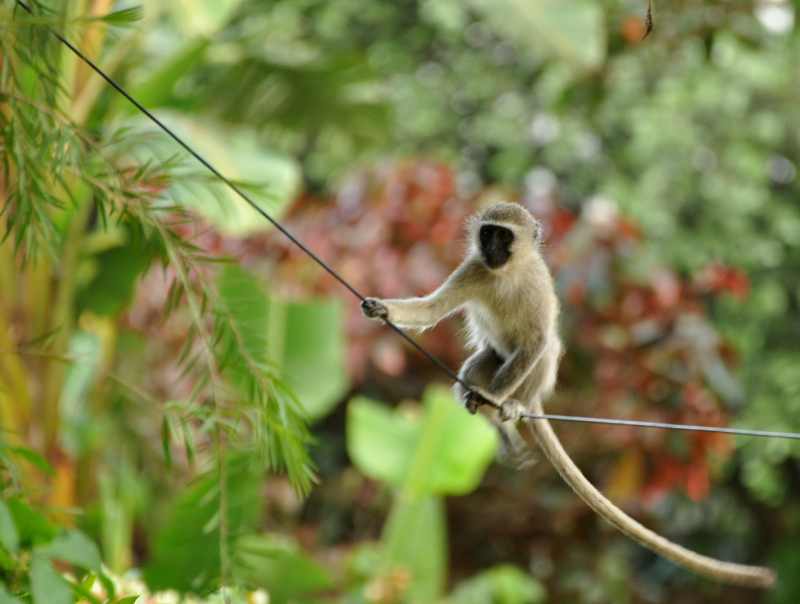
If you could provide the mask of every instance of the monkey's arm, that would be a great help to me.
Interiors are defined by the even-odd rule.
[[[417,329],[423,329],[431,327],[466,303],[470,299],[469,275],[471,271],[476,270],[469,264],[463,264],[455,270],[439,288],[429,295],[422,297],[402,299],[390,299],[382,300],[371,298],[366,299],[362,304],[362,309],[369,318],[387,319],[401,327]]]

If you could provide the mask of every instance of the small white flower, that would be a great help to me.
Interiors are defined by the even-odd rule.
[[[618,211],[616,202],[609,198],[601,195],[596,195],[588,200],[583,209],[582,216],[592,227],[601,232],[607,233],[613,231],[618,217]]]
[[[793,6],[787,0],[763,0],[755,6],[755,15],[765,29],[772,33],[779,34],[784,34],[790,32],[794,25],[795,15]]]
[[[540,145],[545,145],[555,140],[560,135],[560,124],[556,117],[547,113],[539,113],[533,118],[530,128],[530,135],[534,143]]]

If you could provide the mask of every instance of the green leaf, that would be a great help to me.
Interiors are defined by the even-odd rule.
[[[218,127],[206,117],[199,117],[162,111],[159,115],[166,120],[174,131],[186,140],[224,175],[246,192],[258,208],[276,219],[280,218],[299,189],[301,180],[299,165],[289,156],[273,152],[263,146],[252,131],[237,131]],[[272,224],[237,194],[215,178],[207,181],[207,186],[199,187],[196,178],[188,189],[186,181],[175,180],[168,193],[179,203],[199,213],[226,235],[243,236],[273,229]],[[175,143],[166,137],[158,137],[150,147],[160,159],[166,161],[175,154]],[[142,118],[138,118],[148,128],[152,128]]]
[[[221,271],[218,280],[218,291],[221,304],[228,313],[241,339],[241,343],[245,353],[256,361],[261,362],[266,359],[268,344],[267,340],[268,330],[268,300],[262,283],[246,270],[236,265],[227,265]]]
[[[241,396],[253,407],[255,423],[254,443],[269,466],[274,469],[285,468],[294,487],[300,492],[308,492],[314,479],[313,469],[308,452],[309,434],[305,423],[306,415],[301,404],[291,390],[274,370],[274,364],[266,362],[269,345],[267,300],[261,283],[246,271],[230,264],[220,273],[216,328],[218,335],[221,368],[228,379],[239,388]]]
[[[101,583],[103,587],[108,598],[115,598],[117,589],[116,585],[113,579],[101,569],[102,570],[96,574]]]
[[[0,604],[22,604],[22,601],[9,593],[4,586],[0,584]]]
[[[349,387],[345,364],[345,348],[342,309],[338,301],[287,302],[268,298],[261,283],[245,270],[232,265],[225,267],[220,275],[219,288],[221,299],[235,320],[247,351],[253,358],[260,361],[268,359],[300,401],[309,418],[318,418],[329,412]]]
[[[40,470],[48,475],[52,475],[54,471],[52,467],[42,455],[31,449],[24,447],[8,447],[7,451],[16,455],[22,458],[38,468]]]
[[[114,604],[136,604],[137,600],[141,597],[137,595],[134,596],[127,596],[114,601]]]
[[[341,302],[335,300],[288,303],[285,316],[283,340],[285,344],[281,355],[269,355],[301,402],[310,419],[315,419],[326,415],[348,390],[349,386],[345,364],[345,342]],[[275,307],[271,304],[270,311]]]
[[[185,75],[205,61],[210,42],[209,38],[201,37],[185,41],[181,47],[168,58],[164,60],[141,82],[136,85],[133,90],[133,96],[146,107],[150,109],[156,108],[168,103],[176,83]],[[126,102],[125,106],[128,113],[132,115],[136,113],[136,108]]]
[[[164,5],[171,9],[174,14],[175,22],[192,34],[211,35],[220,30],[230,19],[244,0],[194,0],[190,3],[182,2],[171,2]]]
[[[239,583],[253,589],[260,588],[266,589],[270,596],[270,602],[274,604],[284,604],[306,595],[332,587],[332,580],[322,567],[307,557],[292,543],[265,535],[251,535],[242,537],[236,543],[234,557],[234,573]]]
[[[157,532],[153,540],[153,551],[149,562],[144,571],[144,577],[151,591],[173,589],[183,593],[190,592],[206,595],[219,586],[220,565],[219,530],[220,490],[221,483],[217,470],[207,474],[184,490],[171,504],[164,523]],[[262,515],[261,470],[243,456],[229,460],[227,465],[228,527],[231,548],[233,548],[235,536],[256,530]]]
[[[477,10],[483,13],[485,17],[498,31],[514,40],[520,48],[530,50],[532,54],[539,54],[544,50],[570,61],[582,68],[593,68],[599,66],[605,59],[606,36],[604,24],[603,6],[591,0],[469,0],[470,4]]]
[[[141,6],[134,6],[128,8],[117,10],[97,18],[99,20],[113,26],[123,26],[130,25],[142,19],[143,14],[143,10]]]
[[[66,580],[54,569],[50,560],[46,557],[34,554],[31,565],[30,578],[34,604],[73,604],[72,590]]]
[[[89,311],[102,315],[116,315],[131,302],[139,278],[161,252],[160,247],[150,239],[146,238],[138,229],[129,226],[119,231],[125,237],[119,244],[101,251],[85,260],[82,268],[87,271],[90,266],[93,274],[91,279],[80,288],[77,298],[77,305],[80,311]]]
[[[87,579],[79,583],[71,582],[70,585],[73,595],[73,599],[77,598],[81,604],[102,604],[99,598],[91,592],[91,586],[95,578],[91,575]]]
[[[424,419],[413,421],[364,398],[353,399],[348,409],[347,436],[348,452],[356,466],[367,475],[397,486],[404,485],[417,494],[463,494],[475,488],[496,451],[496,435],[494,429],[482,418],[470,415],[456,403],[448,390],[435,386],[426,392]]]
[[[484,419],[469,415],[454,401],[450,391],[434,386],[426,392],[424,418],[411,419],[364,398],[353,399],[348,407],[347,428],[348,453],[356,466],[369,476],[388,482],[399,489],[395,502],[384,532],[385,573],[399,568],[409,572],[411,579],[407,601],[420,602],[434,602],[441,594],[445,580],[446,558],[446,531],[442,502],[433,495],[466,493],[477,485],[496,448],[496,432]]]
[[[497,435],[495,430],[484,418],[467,413],[461,405],[457,404],[450,390],[440,387],[432,387],[427,390],[424,398],[425,415],[422,421],[424,430],[412,471],[411,481],[419,491],[453,495],[469,493],[479,484],[484,472],[493,459],[497,445]]]
[[[10,511],[4,502],[0,500],[0,543],[9,553],[16,554],[19,544],[19,536]]]
[[[65,561],[87,570],[100,571],[101,560],[97,545],[80,531],[72,529],[66,532],[48,544],[37,548],[35,553],[54,559]]]
[[[167,467],[169,468],[172,466],[171,443],[171,432],[167,416],[166,415],[162,418],[161,429],[161,441],[162,449]]]
[[[447,562],[446,557],[447,548],[445,515],[443,505],[440,499],[432,496],[414,497],[398,496],[384,530],[384,552],[388,571],[401,569],[409,573],[411,582],[405,602],[436,602],[441,595],[445,584]]]
[[[495,604],[538,604],[544,602],[546,594],[540,583],[518,568],[508,565],[502,565],[490,569],[474,577],[460,583],[447,600],[447,604],[482,604],[486,602],[491,602]]]
[[[19,536],[20,543],[24,546],[36,545],[48,542],[54,538],[58,532],[58,528],[54,525],[41,513],[33,509],[19,499],[11,499],[6,501],[7,506],[11,514]]]
[[[392,411],[383,405],[363,397],[357,397],[349,403],[347,413],[347,451],[354,465],[362,472],[372,478],[386,482],[398,487],[402,484],[407,474],[419,436],[420,429],[419,422]]]

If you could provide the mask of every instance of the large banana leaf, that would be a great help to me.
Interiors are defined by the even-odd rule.
[[[430,494],[465,494],[477,486],[496,449],[496,433],[484,419],[469,414],[455,402],[449,391],[440,387],[433,387],[426,394],[424,416],[409,418],[365,398],[353,399],[348,410],[347,433],[348,451],[356,466],[368,476],[384,481],[417,495]]]
[[[454,401],[450,392],[440,387],[433,387],[425,395],[425,411],[422,417],[410,418],[364,398],[358,398],[351,402],[348,410],[347,431],[348,451],[355,465],[368,476],[388,482],[397,488],[394,504],[384,530],[383,572],[393,572],[399,570],[410,575],[408,602],[434,602],[441,596],[446,582],[446,526],[443,504],[437,494],[465,494],[476,487],[496,448],[496,432],[483,419],[469,415]]]

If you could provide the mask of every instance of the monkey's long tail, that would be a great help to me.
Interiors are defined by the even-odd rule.
[[[705,577],[722,582],[752,587],[768,588],[774,585],[776,578],[775,574],[770,568],[725,562],[696,553],[668,540],[642,525],[622,511],[593,486],[570,458],[547,420],[531,420],[527,423],[547,457],[561,476],[589,507],[620,530],[624,534],[657,553]],[[531,409],[533,413],[543,415],[544,411],[540,400],[534,400]]]

